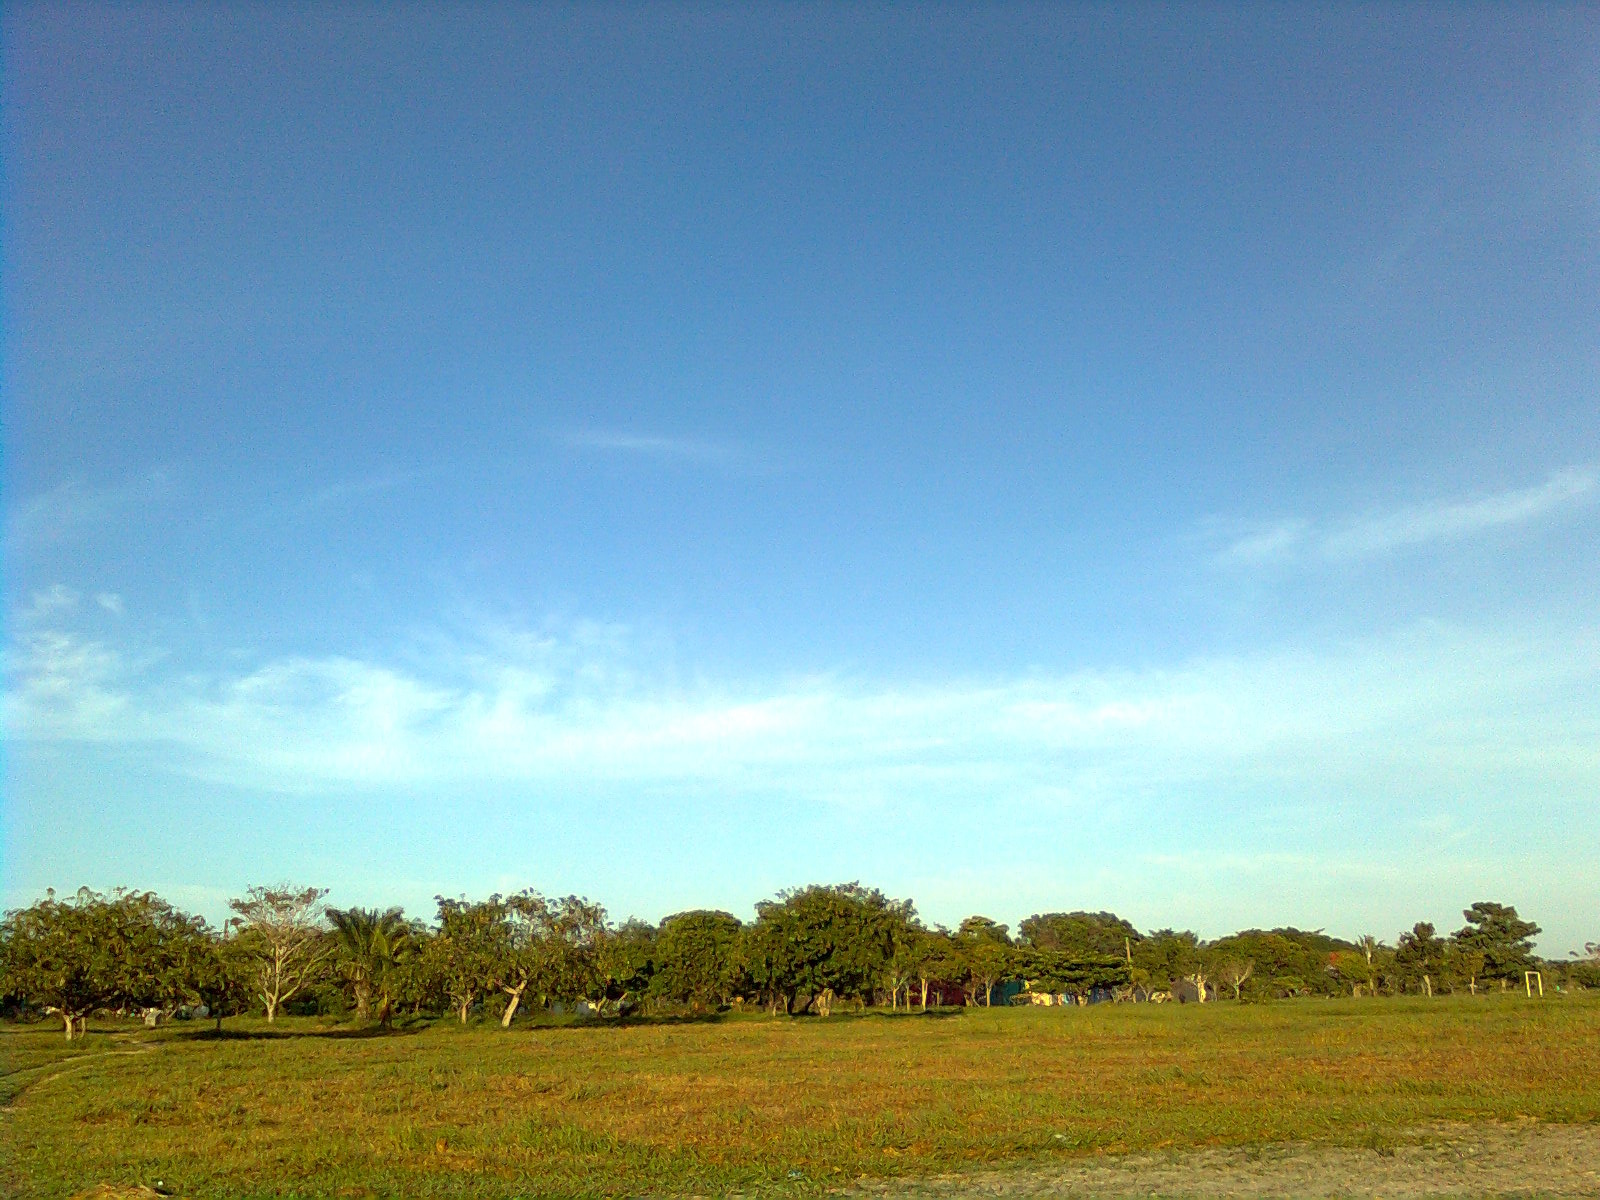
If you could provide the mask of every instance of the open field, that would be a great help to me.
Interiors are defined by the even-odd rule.
[[[508,1196],[884,1189],[928,1195],[993,1194],[1012,1178],[1020,1190],[1068,1190],[1047,1173],[1131,1162],[1106,1155],[1154,1155],[1149,1162],[1227,1164],[1229,1153],[1293,1155],[1295,1142],[1410,1163],[1442,1138],[1524,1139],[1523,1169],[1549,1155],[1534,1138],[1545,1124],[1578,1126],[1570,1154],[1590,1154],[1600,1110],[1600,998],[1317,1001],[1260,1006],[1113,1006],[793,1020],[743,1016],[707,1022],[463,1029],[443,1022],[368,1037],[323,1021],[235,1022],[221,1040],[183,1025],[156,1031],[91,1024],[91,1038],[69,1047],[54,1026],[7,1027],[0,1036],[7,1110],[0,1122],[0,1191],[20,1197],[66,1196],[98,1184],[164,1181],[184,1196]],[[923,1179],[963,1171],[966,1183]]]

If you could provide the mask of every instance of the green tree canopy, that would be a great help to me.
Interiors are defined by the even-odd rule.
[[[1064,952],[1086,958],[1097,956],[1115,956],[1125,959],[1128,945],[1142,941],[1143,936],[1131,923],[1111,912],[1075,912],[1035,914],[1022,921],[1018,929],[1018,942],[1037,950]]]
[[[1401,933],[1397,941],[1394,958],[1396,974],[1402,987],[1421,987],[1425,981],[1430,990],[1435,982],[1444,982],[1447,968],[1447,946],[1445,940],[1436,934],[1435,926],[1428,922],[1417,922],[1409,931]]]
[[[70,1040],[89,1014],[100,1008],[159,1007],[170,1009],[201,998],[201,983],[208,983],[218,965],[213,935],[201,918],[188,916],[151,892],[116,891],[107,896],[83,887],[69,900],[57,900],[53,891],[33,906],[8,913],[0,930],[4,976],[0,992],[18,995],[61,1019]]]
[[[698,910],[671,915],[661,922],[656,945],[657,969],[651,984],[652,994],[667,1000],[691,1005],[698,1010],[714,1009],[731,998],[743,971],[742,923],[726,912]]]
[[[509,1028],[526,994],[531,993],[541,1006],[556,1000],[588,999],[600,1004],[612,983],[606,968],[610,940],[603,908],[575,895],[551,900],[530,889],[505,898],[505,941],[496,972],[495,985],[509,997],[501,1024]]]
[[[602,970],[609,983],[608,996],[623,1010],[633,999],[650,992],[657,968],[658,952],[658,931],[656,926],[636,918],[630,918],[615,929],[605,941],[602,957]]]
[[[462,1024],[466,1024],[472,1006],[494,988],[499,968],[507,949],[506,907],[498,896],[478,902],[436,896],[438,914],[436,932],[428,940],[421,956],[424,973],[443,993]]]
[[[1009,935],[1008,927],[985,916],[973,915],[964,919],[959,926],[954,940],[964,971],[963,983],[970,1003],[989,1005],[995,985],[1019,972],[1018,956]]]
[[[1155,931],[1133,946],[1134,981],[1152,989],[1166,989],[1195,970],[1199,957],[1199,937],[1192,931],[1176,931],[1169,928]]]
[[[394,907],[382,912],[372,909],[353,907],[345,910],[330,908],[325,911],[333,929],[339,967],[351,987],[358,1019],[365,1019],[375,1014],[385,1025],[391,1020],[395,1003],[403,983],[402,972],[417,949],[417,930],[404,919],[402,908]]]
[[[1032,991],[1084,996],[1097,988],[1116,988],[1127,984],[1131,977],[1131,969],[1122,955],[1084,953],[1076,950],[1035,949],[1027,947],[1016,950],[1013,962],[1015,970],[1023,977]]]
[[[1533,968],[1535,960],[1532,939],[1542,932],[1538,925],[1520,918],[1515,907],[1481,900],[1462,912],[1467,924],[1452,935],[1452,941],[1462,952],[1482,954],[1481,975],[1494,979],[1519,979],[1523,971]]]
[[[861,996],[877,985],[894,953],[899,935],[915,919],[912,902],[891,900],[878,891],[853,883],[829,886],[817,885],[781,893],[778,899],[757,904],[757,921],[746,936],[747,964],[753,983],[767,994],[774,1007],[793,1013],[804,996],[799,1012],[809,1010],[817,999],[829,993],[843,997]]]
[[[335,945],[325,936],[319,904],[327,889],[284,884],[274,887],[252,886],[244,897],[230,899],[230,907],[236,915],[241,936],[234,951],[238,961],[249,967],[252,983],[262,1003],[269,1023],[275,1020],[282,1006],[319,978]]]
[[[1209,943],[1200,955],[1208,967],[1222,967],[1230,976],[1244,961],[1251,964],[1248,993],[1257,998],[1310,994],[1332,995],[1338,992],[1340,982],[1328,970],[1338,954],[1357,950],[1356,945],[1332,937],[1319,930],[1308,931],[1290,927],[1281,927],[1270,930],[1245,930]]]

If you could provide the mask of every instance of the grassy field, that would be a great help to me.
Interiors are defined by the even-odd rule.
[[[96,1184],[164,1181],[184,1196],[574,1196],[652,1193],[813,1192],[864,1176],[917,1175],[994,1162],[1165,1147],[1238,1145],[1297,1139],[1377,1146],[1405,1141],[1407,1129],[1438,1121],[1600,1122],[1600,998],[1313,1001],[1261,1006],[1108,1006],[790,1020],[748,1017],[685,1023],[497,1028],[428,1024],[372,1037],[311,1019],[265,1024],[236,1020],[222,1039],[181,1025],[154,1032],[104,1025],[70,1048],[54,1026],[6,1027],[0,1035],[0,1085],[9,1108],[0,1120],[0,1191],[19,1197],[66,1196]]]

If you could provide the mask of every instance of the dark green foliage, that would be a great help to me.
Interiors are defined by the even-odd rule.
[[[1175,981],[1185,978],[1196,970],[1199,964],[1199,937],[1192,931],[1177,931],[1167,928],[1153,932],[1132,948],[1134,982],[1154,990],[1167,990]]]
[[[328,908],[327,913],[338,948],[338,967],[349,984],[358,1020],[375,1015],[385,1025],[391,1020],[404,983],[403,971],[416,955],[419,931],[406,921],[400,908],[394,907],[384,911],[355,907],[344,910]]]
[[[1564,965],[1563,973],[1568,984],[1583,989],[1600,989],[1600,943],[1586,943],[1584,956]]]
[[[527,994],[542,1008],[553,1001],[586,1000],[601,1006],[614,984],[606,962],[610,939],[603,908],[575,895],[549,900],[531,888],[504,899],[504,945],[496,973],[495,986],[508,997],[501,1024],[509,1026]]]
[[[1463,912],[1467,924],[1453,935],[1451,940],[1461,951],[1482,955],[1481,975],[1489,979],[1521,981],[1523,972],[1535,967],[1532,939],[1541,932],[1539,925],[1520,919],[1514,907],[1482,900]]]
[[[649,987],[654,996],[701,1010],[713,1010],[732,998],[743,975],[742,923],[726,912],[701,910],[677,914],[662,921],[656,943],[656,970]]]
[[[1427,922],[1417,922],[1411,930],[1400,935],[1394,957],[1397,981],[1403,991],[1423,991],[1424,981],[1429,989],[1446,986],[1449,966],[1447,956],[1448,947],[1445,939],[1437,936],[1434,925]]]
[[[776,1013],[826,1012],[835,1001],[914,1006],[947,999],[943,985],[960,985],[969,1004],[986,1005],[1006,981],[1025,981],[1033,990],[1082,996],[1099,988],[1137,999],[1165,989],[1249,999],[1345,994],[1355,996],[1480,990],[1484,980],[1519,986],[1524,969],[1543,968],[1549,986],[1600,987],[1596,955],[1571,963],[1540,963],[1531,949],[1538,927],[1507,905],[1481,901],[1465,911],[1467,925],[1446,940],[1420,922],[1389,947],[1370,934],[1355,943],[1300,929],[1247,930],[1205,944],[1193,932],[1162,929],[1140,937],[1125,920],[1110,913],[1046,913],[1027,918],[1014,942],[1006,925],[984,916],[968,916],[955,933],[922,928],[910,903],[854,883],[793,889],[757,906],[757,920],[748,927],[726,912],[696,910],[667,917],[658,927],[635,919],[613,928],[601,907],[575,896],[551,900],[531,890],[480,901],[440,898],[434,927],[406,920],[401,910],[326,909],[331,931],[301,917],[321,889],[252,890],[249,901],[235,901],[237,936],[226,938],[150,893],[81,891],[70,900],[47,899],[0,922],[0,995],[11,1008],[55,1013],[71,1031],[94,1010],[206,1006],[219,1017],[242,1012],[274,991],[293,1011],[377,1017],[450,1011],[464,1023],[476,1007],[492,1008],[508,1026],[521,1008],[588,1000],[591,1015],[632,1011],[643,1002],[716,1010],[737,997],[760,998]],[[295,906],[296,970],[292,988],[263,974],[275,962],[268,928],[283,905]]]
[[[604,943],[602,958],[603,972],[607,981],[607,997],[616,1004],[620,1012],[630,1009],[650,991],[657,969],[658,947],[658,932],[655,926],[635,918],[630,918],[609,934]]]
[[[970,1004],[990,1005],[996,985],[1006,979],[1023,973],[1016,950],[1009,936],[1008,927],[985,916],[974,915],[963,920],[954,939],[958,960],[963,968],[962,978]]]
[[[1112,912],[1075,912],[1036,914],[1023,920],[1018,929],[1018,942],[1039,950],[1064,952],[1082,957],[1116,957],[1125,961],[1128,947],[1141,941],[1144,936],[1130,923]]]
[[[498,895],[482,903],[436,896],[438,914],[436,930],[420,954],[422,973],[428,984],[440,991],[461,1023],[465,1024],[472,1008],[494,990],[498,967],[506,948],[505,908]]]
[[[61,1019],[68,1039],[87,1015],[102,1008],[133,1009],[151,1007],[171,1011],[211,994],[225,1004],[236,981],[205,921],[179,911],[153,893],[117,891],[108,896],[83,888],[70,900],[57,900],[53,892],[32,907],[7,914],[1,933],[4,977],[0,993],[12,994]]]
[[[1124,957],[1102,954],[1088,954],[1076,951],[1021,949],[1014,952],[1013,969],[1024,978],[1032,991],[1081,997],[1096,989],[1114,989],[1127,985],[1131,979],[1131,969]]]
[[[920,1004],[926,1007],[929,986],[934,983],[964,984],[968,969],[957,941],[944,928],[928,931],[913,926],[909,928],[896,955],[903,967],[908,988],[915,983]]]
[[[220,1030],[222,1018],[247,1014],[253,1006],[253,961],[241,946],[238,937],[225,940],[207,936],[191,941],[189,989],[191,1000],[204,1005]]]
[[[915,916],[910,901],[891,901],[880,892],[854,883],[830,886],[816,885],[780,894],[779,900],[757,904],[758,919],[746,938],[746,959],[752,983],[774,1008],[787,1012],[808,1011],[815,1001],[826,996],[862,997],[878,984],[894,954],[899,937]]]
[[[1328,970],[1336,954],[1356,952],[1354,944],[1331,937],[1319,931],[1307,931],[1286,927],[1272,930],[1247,930],[1213,942],[1207,947],[1209,963],[1214,966],[1231,959],[1251,962],[1253,969],[1243,988],[1243,995],[1258,999],[1305,995],[1334,995],[1341,991],[1340,980]]]

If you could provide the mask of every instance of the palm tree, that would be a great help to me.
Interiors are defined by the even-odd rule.
[[[398,971],[413,951],[414,933],[398,906],[381,913],[374,909],[354,907],[345,910],[329,908],[327,913],[338,948],[340,966],[354,993],[357,1019],[367,1019],[372,1015],[375,999],[379,1020],[386,1025],[391,1018]]]

